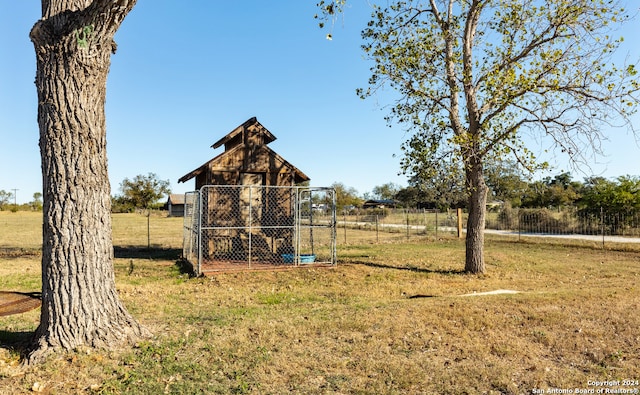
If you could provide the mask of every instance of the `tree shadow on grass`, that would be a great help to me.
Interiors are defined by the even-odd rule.
[[[448,275],[457,275],[466,274],[465,270],[450,270],[432,269],[413,266],[401,266],[397,265],[385,264],[363,261],[349,261],[349,263],[367,266],[376,268],[408,271],[420,273],[430,273]]]
[[[30,351],[32,346],[35,332],[33,331],[14,331],[0,330],[0,348],[4,348],[10,352],[18,354],[22,360],[27,356]]]
[[[166,260],[175,261],[175,266],[180,274],[186,274],[190,277],[195,277],[195,273],[193,265],[182,257],[182,249],[178,248],[169,248],[153,247],[149,248],[145,247],[123,246],[114,246],[114,254],[115,258],[132,259]]]
[[[185,274],[189,276],[190,277],[196,277],[195,271],[193,266],[190,262],[183,258],[181,258],[176,261],[175,265],[178,270],[180,274]]]
[[[445,270],[424,268],[412,266],[396,266],[388,264],[384,264],[362,261],[350,261],[349,263],[367,266],[376,268],[397,270],[408,271],[419,273],[429,273],[447,275],[459,275],[466,274],[466,272],[462,270]],[[414,295],[407,295],[406,298],[411,299],[434,298],[438,296],[435,295],[427,294],[416,294]]]
[[[11,247],[0,247],[0,258],[11,259],[30,257],[35,258],[39,257],[41,254],[41,248],[33,248]]]
[[[178,248],[171,248],[153,247],[149,248],[145,247],[127,246],[114,246],[114,254],[115,258],[119,258],[161,260],[177,260],[181,258],[182,253],[182,249]]]

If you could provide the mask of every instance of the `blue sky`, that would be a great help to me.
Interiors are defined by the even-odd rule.
[[[408,137],[400,126],[388,127],[384,119],[390,91],[364,101],[355,96],[356,88],[366,86],[370,67],[361,50],[360,31],[368,20],[370,9],[366,0],[355,0],[333,29],[333,41],[325,40],[326,31],[317,28],[315,0],[278,1],[138,0],[138,4],[124,22],[116,37],[118,52],[113,57],[107,92],[107,114],[109,170],[113,195],[119,193],[119,184],[124,178],[152,172],[170,181],[173,192],[182,193],[194,188],[193,180],[179,185],[177,179],[220,153],[209,146],[253,115],[278,138],[269,146],[312,178],[313,186],[326,186],[339,181],[363,194],[377,186],[390,182],[406,186],[406,177],[398,174],[400,145]],[[28,32],[40,15],[40,1],[0,1],[0,190],[17,190],[18,203],[30,201],[34,193],[42,190],[36,116],[35,59]],[[603,147],[607,155],[581,174],[573,170],[575,180],[593,174],[611,177],[640,174],[640,149],[634,138],[622,128],[609,131],[610,140]],[[621,32],[628,39],[623,50],[633,58],[640,57],[640,51],[631,38],[640,37],[640,28],[637,23]],[[563,158],[550,160],[557,165],[550,175],[568,168]],[[535,151],[546,147],[543,143],[532,147]]]

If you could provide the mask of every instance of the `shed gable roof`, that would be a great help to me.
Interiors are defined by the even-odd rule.
[[[282,172],[283,169],[294,174],[294,182],[298,183],[310,180],[309,177],[266,145],[277,138],[253,117],[243,123],[212,145],[214,149],[224,145],[226,150],[199,167],[180,178],[178,182],[183,183],[207,171],[273,172]]]
[[[168,204],[177,205],[181,205],[185,204],[185,195],[183,194],[170,194],[167,201]]]
[[[252,117],[213,144],[211,147],[216,149],[225,144],[225,150],[230,149],[242,144],[246,144],[249,137],[259,136],[262,144],[266,145],[277,139],[271,132],[258,122],[256,117]]]

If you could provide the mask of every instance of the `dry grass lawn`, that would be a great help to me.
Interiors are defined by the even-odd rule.
[[[429,239],[408,243],[339,245],[339,266],[334,269],[302,269],[280,272],[254,272],[219,274],[209,278],[189,278],[176,263],[180,248],[181,224],[177,219],[151,217],[153,250],[146,250],[146,217],[131,215],[114,215],[117,287],[128,309],[156,335],[128,350],[83,350],[51,357],[42,367],[21,369],[20,354],[38,320],[38,311],[0,318],[0,392],[4,394],[42,393],[55,394],[97,393],[104,394],[286,393],[401,394],[531,394],[538,390],[603,389],[589,384],[596,381],[632,379],[628,386],[605,387],[640,390],[633,380],[640,380],[640,288],[640,252],[627,246],[627,251],[600,250],[587,245],[564,245],[489,239],[486,246],[487,275],[477,276],[463,274],[464,243],[456,239]],[[36,216],[0,212],[0,290],[33,291],[39,287],[38,225]],[[463,297],[458,295],[490,291],[499,289],[517,290],[521,293]],[[21,232],[21,236],[6,235],[5,229]]]

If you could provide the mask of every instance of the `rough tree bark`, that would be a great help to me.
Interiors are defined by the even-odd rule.
[[[28,362],[37,362],[51,350],[82,347],[116,347],[135,341],[149,334],[127,311],[119,299],[115,286],[113,264],[110,185],[107,171],[105,106],[106,84],[111,55],[115,50],[114,35],[124,18],[135,4],[136,0],[42,0],[42,18],[33,27],[30,36],[35,48],[37,63],[36,85],[38,96],[38,117],[43,185],[42,306],[40,324],[35,334],[34,347]]]
[[[484,234],[486,211],[486,204],[488,189],[485,182],[481,160],[472,160],[466,171],[467,189],[469,195],[468,202],[468,211],[467,232],[465,242],[466,246],[465,269],[466,272],[476,274],[485,272],[484,254]]]

